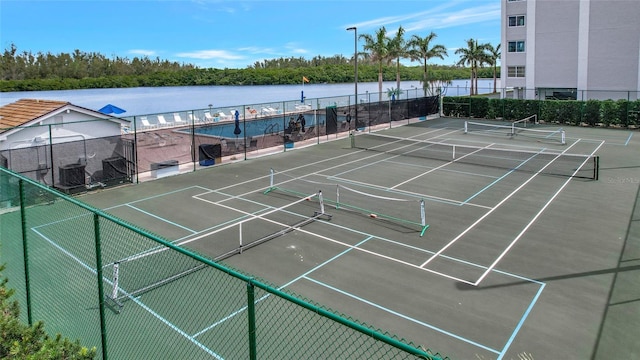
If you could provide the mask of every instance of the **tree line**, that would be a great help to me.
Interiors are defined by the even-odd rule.
[[[259,61],[243,69],[232,69],[200,68],[192,64],[179,63],[145,56],[131,58],[116,56],[110,58],[96,52],[51,53],[20,51],[13,43],[2,54],[0,61],[0,92],[101,88],[216,85],[276,85],[301,83],[303,75],[314,83],[345,83],[354,81],[354,56],[349,58],[339,55],[328,57],[318,56],[308,59],[297,57],[270,59]],[[426,94],[436,88],[434,84],[445,84],[454,79],[471,78],[473,90],[473,79],[496,77],[496,63],[499,56],[499,45],[495,50],[489,44],[478,44],[469,40],[475,47],[461,54],[460,61],[453,66],[439,65],[427,65],[432,58],[442,58],[448,55],[443,45],[430,45],[436,36],[433,32],[423,38],[415,35],[410,39],[404,39],[404,31],[401,26],[393,37],[382,27],[372,35],[362,34],[359,38],[364,41],[362,51],[358,51],[358,80],[362,82],[379,82],[380,94],[383,81],[397,80],[397,90],[401,81],[421,81]],[[420,62],[420,66],[406,66],[401,64],[402,58]],[[489,48],[494,50],[493,56],[490,55]],[[485,69],[484,65],[493,65]]]

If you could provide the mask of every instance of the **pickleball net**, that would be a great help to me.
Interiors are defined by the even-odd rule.
[[[397,137],[373,133],[360,133],[353,137],[352,147],[359,149],[384,153],[393,156],[404,156],[438,160],[443,162],[460,163],[486,167],[556,176],[581,178],[597,180],[599,175],[599,155],[572,154],[547,150],[531,151],[509,149],[486,146],[480,147]]]
[[[488,122],[483,122],[465,121],[464,126],[464,133],[467,134],[471,133],[476,134],[498,136],[521,137],[534,139],[539,142],[558,143],[564,145],[566,144],[566,133],[563,128],[553,129],[554,130],[533,128],[532,127],[538,124],[536,114],[526,118],[512,122],[507,125],[499,124]]]
[[[217,255],[209,257],[216,261],[221,261],[235,255],[241,254],[251,248],[285,235],[321,218],[331,218],[330,214],[326,213],[322,193],[319,191],[314,194],[308,194],[297,200],[280,207],[267,208],[256,213],[240,212],[245,214],[241,220],[220,226],[210,231],[175,242],[178,246],[186,246],[200,253],[204,248],[209,255],[212,251]],[[123,306],[123,302],[128,299],[133,299],[145,293],[207,268],[205,264],[198,260],[184,255],[167,247],[156,247],[108,264],[103,267],[104,275],[111,274],[110,283],[111,287],[106,299],[119,311]],[[306,215],[313,208],[312,215]]]
[[[271,169],[270,174],[270,184],[264,194],[267,194],[274,191],[296,197],[303,197],[306,192],[314,188],[322,189],[325,204],[338,210],[354,212],[377,221],[385,221],[395,223],[410,231],[417,231],[422,237],[429,226],[426,221],[425,202],[421,195],[407,193],[369,184],[353,183],[346,183],[341,179],[323,177],[311,174],[299,177],[291,175],[287,172],[281,172]]]

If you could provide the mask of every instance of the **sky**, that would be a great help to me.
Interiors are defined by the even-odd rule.
[[[372,34],[383,26],[391,36],[402,26],[407,40],[414,34],[423,38],[433,31],[437,36],[433,43],[445,46],[449,54],[444,60],[434,59],[429,63],[435,64],[454,65],[459,59],[454,50],[465,45],[468,38],[497,46],[500,42],[500,0],[277,0],[114,0],[102,1],[80,0],[0,0],[0,41],[3,52],[14,43],[19,52],[50,53],[97,52],[109,58],[122,57],[131,59],[144,56],[195,65],[201,68],[245,68],[266,59],[300,57],[311,60],[314,56],[330,57],[338,54],[350,59],[354,53],[354,32],[345,29],[355,26],[359,35]],[[362,51],[363,40],[358,40],[358,51]],[[420,65],[405,59],[404,65]]]

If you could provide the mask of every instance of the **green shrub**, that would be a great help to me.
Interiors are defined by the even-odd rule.
[[[486,118],[489,119],[494,119],[503,118],[503,108],[502,104],[503,104],[501,99],[490,98],[489,100],[488,98],[488,109],[486,114]]]
[[[617,103],[612,100],[603,100],[600,106],[602,123],[606,126],[614,125],[620,123]]]
[[[584,110],[582,116],[582,122],[589,124],[590,126],[594,126],[600,122],[600,101],[596,100],[589,100],[585,103]]]
[[[89,349],[80,345],[79,341],[72,342],[59,334],[53,339],[46,334],[43,322],[37,322],[31,326],[23,325],[19,319],[20,312],[18,302],[10,300],[15,290],[6,288],[7,279],[1,276],[5,266],[0,264],[0,335],[0,358],[5,359],[57,359],[61,360],[74,359],[82,360],[96,358],[96,348]]]
[[[470,100],[470,116],[477,118],[486,118],[489,107],[489,99],[485,97],[471,97]]]

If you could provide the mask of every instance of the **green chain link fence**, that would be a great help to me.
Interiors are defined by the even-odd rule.
[[[8,265],[5,272],[22,308],[21,320],[28,323],[43,320],[50,333],[60,333],[71,339],[79,339],[84,347],[97,347],[99,356],[104,359],[165,358],[214,359],[441,359],[446,358],[363,324],[240,272],[218,264],[190,251],[178,247],[163,239],[27,178],[0,167],[0,261]]]

